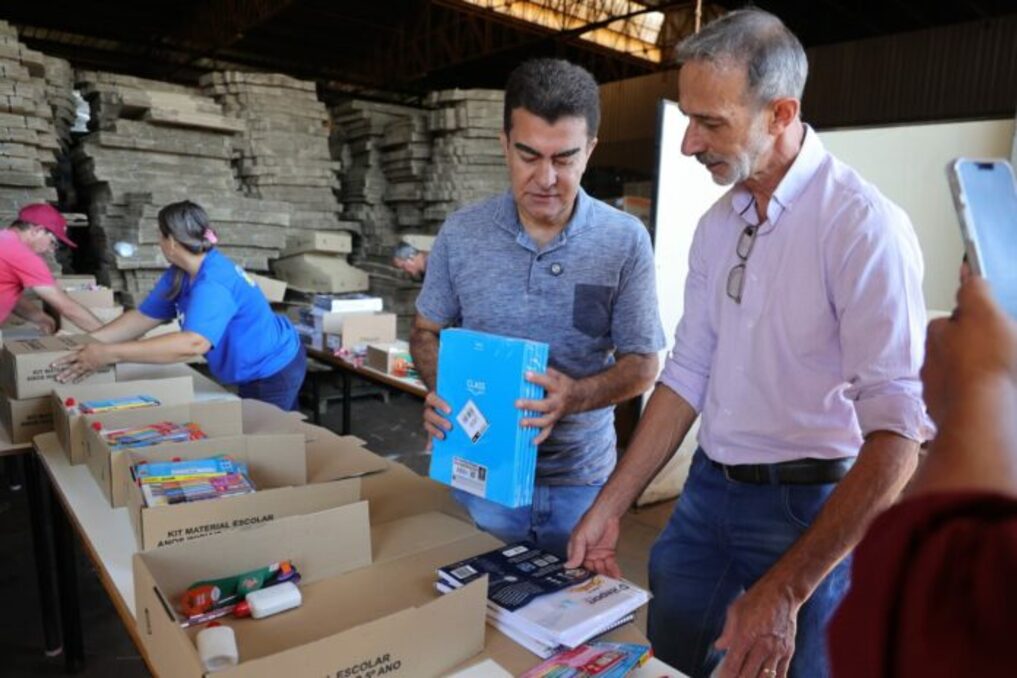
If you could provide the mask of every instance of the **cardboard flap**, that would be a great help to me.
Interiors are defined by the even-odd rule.
[[[430,599],[425,606],[411,606],[324,638],[295,646],[278,632],[286,630],[283,618],[269,618],[250,623],[237,635],[240,655],[275,653],[248,661],[217,675],[227,678],[271,677],[291,674],[299,666],[302,674],[331,676],[387,675],[408,678],[444,675],[449,669],[481,652],[484,646],[487,581],[485,577],[445,596]],[[323,615],[322,622],[332,622],[338,610],[327,606],[313,612]],[[311,609],[301,609],[302,627],[316,627]],[[363,606],[349,605],[363,611],[371,610],[375,601],[365,600]],[[312,601],[315,591],[308,591],[304,601]]]
[[[247,433],[291,433],[302,432],[300,424],[305,418],[303,414],[296,412],[286,412],[271,404],[251,399],[243,399],[241,403],[243,430]]]
[[[194,398],[193,379],[189,376],[163,379],[88,385],[61,385],[54,389],[53,394],[61,406],[69,398],[74,398],[78,401],[87,400],[96,400],[135,395],[147,395],[159,399],[162,404],[179,404],[191,402]]]
[[[150,665],[159,667],[166,675],[183,676],[202,676],[204,672],[195,648],[188,636],[180,632],[178,618],[172,608],[172,603],[163,596],[149,570],[141,560],[139,554],[134,554],[132,564],[135,589],[135,610],[137,631],[149,657]]]
[[[176,601],[189,585],[198,580],[218,578],[262,567],[281,560],[292,560],[302,575],[302,582],[310,583],[368,565],[371,561],[370,534],[367,503],[363,501],[309,515],[289,517],[246,530],[228,532],[216,537],[215,548],[210,548],[204,539],[170,546],[141,554],[142,558],[171,601]]]
[[[315,435],[307,440],[307,453],[308,477],[310,482],[325,482],[344,478],[359,477],[384,471],[390,467],[390,462],[366,449],[362,440],[353,436],[340,436],[323,428],[302,424],[304,430],[311,429]]]
[[[375,563],[385,562],[461,540],[478,536],[486,537],[492,544],[488,550],[496,548],[502,543],[496,539],[479,531],[476,527],[460,519],[438,512],[430,512],[419,515],[411,516],[372,526],[373,559]]]

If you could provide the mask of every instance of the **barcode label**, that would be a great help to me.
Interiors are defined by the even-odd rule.
[[[470,399],[460,411],[457,416],[457,420],[473,444],[477,443],[489,426],[488,422],[474,402]]]
[[[452,576],[458,579],[465,579],[474,575],[478,572],[475,569],[468,565],[464,565],[451,571]]]
[[[453,457],[452,466],[451,486],[481,497],[486,497],[487,473],[486,467],[459,457]]]

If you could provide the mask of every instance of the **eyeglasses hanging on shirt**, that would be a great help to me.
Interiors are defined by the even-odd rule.
[[[736,245],[736,253],[739,258],[739,263],[735,264],[729,272],[727,280],[727,295],[734,301],[739,304],[741,303],[745,280],[746,263],[753,249],[756,238],[762,224],[757,223],[745,226],[740,235]],[[755,204],[755,198],[738,215],[743,217]]]

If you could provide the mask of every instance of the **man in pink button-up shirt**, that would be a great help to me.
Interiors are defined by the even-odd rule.
[[[619,519],[656,472],[675,451],[698,416],[702,415],[698,449],[676,511],[651,552],[649,635],[658,657],[693,676],[708,675],[723,657],[720,676],[826,676],[825,625],[846,590],[850,552],[873,517],[893,501],[915,468],[919,443],[929,432],[919,381],[925,326],[921,253],[907,215],[851,169],[826,152],[816,134],[799,116],[808,63],[800,43],[776,17],[756,9],[727,14],[679,46],[679,105],[690,121],[681,152],[697,157],[718,184],[733,186],[700,220],[690,252],[684,315],[676,330],[676,342],[629,449],[570,539],[570,564],[615,574]]]

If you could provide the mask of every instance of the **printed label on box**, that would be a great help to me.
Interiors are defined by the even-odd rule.
[[[463,428],[473,444],[477,443],[487,429],[489,425],[487,420],[476,405],[472,400],[468,400],[457,416],[457,420]]]
[[[453,457],[451,486],[481,497],[485,497],[487,490],[487,468],[483,466],[459,457]]]

